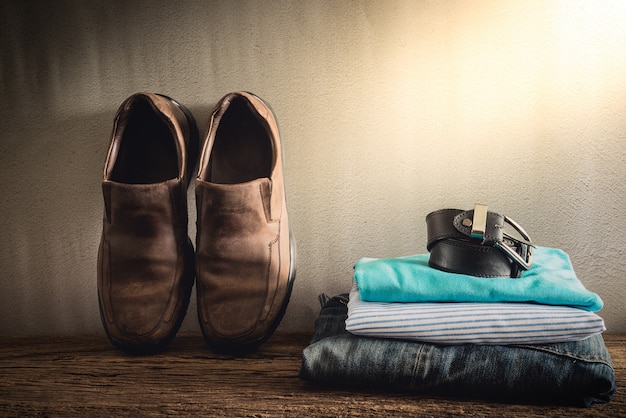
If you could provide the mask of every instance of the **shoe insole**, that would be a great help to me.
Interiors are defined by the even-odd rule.
[[[120,147],[111,176],[111,180],[123,183],[138,184],[158,183],[178,177],[178,162],[176,145],[169,127],[154,111],[148,103],[138,102],[129,117],[120,142]]]
[[[240,99],[234,99],[220,121],[210,158],[211,169],[209,182],[225,184],[233,184],[246,182],[256,179],[270,176],[273,163],[273,153],[272,144],[266,129],[250,108]]]

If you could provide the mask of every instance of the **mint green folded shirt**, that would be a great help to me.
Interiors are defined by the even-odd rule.
[[[484,278],[467,275],[445,272],[432,268],[428,264],[429,254],[383,259],[363,258],[357,262],[354,268],[354,278],[358,285],[362,300],[374,302],[525,302],[575,307],[593,312],[601,310],[604,303],[598,295],[586,289],[577,277],[569,257],[566,253],[559,249],[543,247],[538,247],[534,250],[532,267],[522,273],[521,278]]]

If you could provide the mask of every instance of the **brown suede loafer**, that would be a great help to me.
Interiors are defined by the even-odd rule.
[[[196,182],[197,228],[196,249],[196,281],[198,316],[202,331],[209,345],[218,351],[245,352],[254,349],[269,337],[281,321],[289,300],[295,276],[295,245],[290,233],[284,189],[281,142],[274,114],[262,100],[250,93],[236,91],[222,98],[212,114],[200,159],[199,173]]]
[[[138,93],[128,98],[120,107],[116,115],[111,141],[105,163],[102,187],[104,199],[104,215],[102,236],[98,256],[98,292],[101,317],[106,334],[115,346],[127,352],[141,354],[159,351],[174,337],[186,313],[195,274],[193,246],[188,236],[187,189],[195,166],[198,144],[198,132],[192,116],[184,107],[168,97],[147,93]]]

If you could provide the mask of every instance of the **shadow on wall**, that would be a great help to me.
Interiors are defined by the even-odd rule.
[[[2,230],[4,236],[0,256],[3,269],[0,285],[0,333],[18,333],[24,329],[44,333],[48,330],[63,328],[69,331],[81,331],[93,327],[95,295],[95,271],[96,237],[100,232],[102,215],[100,200],[99,183],[102,164],[106,150],[106,142],[102,136],[102,132],[110,132],[111,114],[97,114],[85,117],[48,119],[43,118],[36,121],[10,123],[4,134],[2,160],[2,195],[6,197],[2,203]]]
[[[43,334],[50,332],[86,333],[100,328],[97,304],[97,252],[101,234],[103,205],[101,190],[102,170],[111,135],[116,107],[106,112],[74,118],[43,118],[35,123],[11,122],[2,143],[2,217],[0,222],[3,238],[0,244],[0,263],[3,267],[0,283],[0,334]],[[195,116],[202,138],[212,104],[190,109]],[[195,205],[193,184],[189,191],[189,235],[195,239]],[[195,305],[190,305],[189,312],[195,312]],[[188,320],[194,320],[194,315],[190,314]]]

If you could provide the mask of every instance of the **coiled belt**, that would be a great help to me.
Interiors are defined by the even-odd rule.
[[[476,204],[473,210],[444,209],[432,212],[426,217],[428,239],[427,248],[430,253],[429,266],[444,271],[482,277],[507,277],[516,278],[521,276],[522,271],[530,268],[532,264],[532,250],[534,246],[525,230],[513,220],[503,215],[488,211],[486,205]],[[513,237],[504,230],[506,223],[515,229],[521,238]]]

